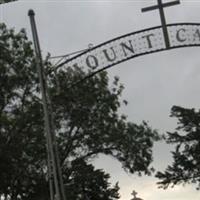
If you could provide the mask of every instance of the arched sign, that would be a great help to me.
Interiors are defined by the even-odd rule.
[[[84,69],[89,68],[96,70],[103,70],[113,66],[120,63],[139,56],[161,51],[184,47],[200,46],[200,23],[181,23],[179,24],[171,24],[167,25],[169,35],[170,47],[166,47],[164,38],[161,26],[150,28],[124,35],[101,44],[94,47],[85,52],[78,55],[60,64],[58,67],[65,64],[66,67],[75,66],[83,67]]]
[[[142,9],[142,13],[143,12],[159,9],[160,13],[161,22],[161,26],[154,27],[130,33],[113,39],[98,45],[70,59],[58,65],[57,69],[62,66],[69,67],[77,66],[86,69],[93,69],[91,74],[95,74],[101,71],[128,60],[136,57],[157,52],[176,48],[187,47],[200,46],[200,23],[184,23],[166,24],[164,13],[164,8],[167,7],[179,4],[179,0],[167,3],[162,3],[162,0],[157,0],[158,4],[154,6],[147,7]]]
[[[150,11],[158,9],[159,11],[162,25],[155,27],[131,33],[118,37],[96,46],[62,63],[55,68],[58,68],[64,65],[68,67],[77,66],[85,68],[94,69],[85,79],[101,71],[135,57],[161,51],[168,50],[176,48],[194,46],[200,46],[200,24],[196,23],[188,23],[166,24],[164,12],[164,8],[167,7],[179,4],[179,0],[167,3],[162,3],[162,0],[157,0],[157,5],[152,6],[142,9],[143,12]],[[54,195],[56,194],[59,200],[65,200],[65,195],[61,169],[59,160],[58,159],[58,152],[55,143],[55,134],[53,128],[52,130],[53,124],[51,109],[48,98],[48,92],[43,70],[43,64],[37,31],[34,16],[34,10],[29,10],[28,16],[29,14],[37,61],[38,71],[44,111],[47,141],[48,159],[48,173],[53,175],[53,179],[50,179],[50,185],[51,199],[54,199]],[[52,189],[55,185],[55,191]],[[136,193],[132,194],[136,197]]]

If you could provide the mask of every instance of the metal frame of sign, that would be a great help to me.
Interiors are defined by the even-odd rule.
[[[115,61],[108,61],[107,59],[107,64],[103,67],[100,63],[99,66],[93,66],[93,69],[82,81],[86,78],[90,77],[102,71],[121,63],[134,58],[137,57],[149,54],[167,50],[176,49],[174,48],[195,47],[200,46],[200,23],[172,23],[174,24],[169,24],[167,25],[168,29],[172,28],[178,28],[176,32],[175,31],[176,36],[182,32],[182,36],[178,35],[178,36],[183,38],[178,40],[174,41],[172,31],[170,36],[170,30],[168,30],[169,32],[169,39],[170,45],[171,46],[167,47],[164,41],[164,36],[159,33],[160,37],[160,41],[162,41],[163,42],[160,47],[154,48],[153,45],[153,38],[151,42],[150,40],[151,39],[146,37],[150,35],[144,35],[148,33],[150,33],[157,30],[161,32],[162,32],[162,26],[158,26],[141,30],[123,35],[110,40],[93,47],[84,52],[77,55],[59,64],[56,68],[56,69],[60,69],[62,66],[66,67],[70,67],[78,65],[78,66],[83,68],[83,70],[85,66],[90,68],[91,70],[92,66],[87,66],[86,62],[85,62],[89,55],[90,56],[94,56],[93,58],[99,59],[93,55],[98,53],[94,53],[100,49],[101,49],[99,52],[105,51],[104,52],[105,55],[106,46],[108,51],[108,48],[109,44],[113,44],[118,41],[122,40],[125,38],[131,37],[140,34],[145,37],[144,39],[146,43],[146,51],[138,53],[136,52],[132,52],[132,56],[130,51],[126,47],[126,50],[124,46],[120,47],[127,51],[127,55],[129,52],[129,57],[128,55],[123,58],[119,59]],[[188,30],[194,29],[194,31],[189,33],[190,35],[183,33],[186,32],[186,28],[190,28]],[[148,45],[151,45],[151,48],[148,48]],[[198,30],[198,35],[197,33]]]
[[[165,18],[164,8],[180,4],[180,0],[177,0],[163,4],[162,0],[157,0],[157,5],[150,6],[142,9],[142,12],[152,11],[158,9],[160,14],[161,23],[162,25],[130,33],[113,39],[96,46],[75,56],[60,64],[53,70],[59,70],[62,66],[69,67],[74,66],[85,67],[89,67],[89,74],[83,79],[77,82],[79,83],[91,77],[100,72],[118,64],[136,57],[162,51],[185,47],[191,47],[200,46],[200,23],[185,23],[167,24]],[[50,199],[52,200],[56,199],[61,200],[66,200],[64,187],[61,169],[55,136],[53,118],[51,104],[48,91],[40,46],[34,15],[35,15],[33,10],[29,10],[30,21],[33,37],[40,85],[42,96],[46,133],[48,169],[48,176],[50,192]]]

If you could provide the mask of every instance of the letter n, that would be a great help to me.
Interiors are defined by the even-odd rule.
[[[127,44],[123,42],[120,44],[122,48],[124,55],[127,56],[127,50],[132,53],[134,54],[134,50],[132,45],[132,41],[130,39],[129,41],[129,45],[127,45]]]

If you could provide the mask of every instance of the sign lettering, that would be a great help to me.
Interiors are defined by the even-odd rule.
[[[69,67],[76,66],[83,67],[83,69],[89,69],[94,71],[101,71],[108,68],[120,63],[139,56],[152,53],[181,47],[200,46],[200,24],[196,23],[181,23],[177,24],[167,24],[169,43],[169,47],[166,47],[165,39],[163,34],[163,30],[162,26],[155,27],[127,34],[117,38],[111,40],[96,46],[83,53],[80,54],[60,64],[58,67],[61,66]]]

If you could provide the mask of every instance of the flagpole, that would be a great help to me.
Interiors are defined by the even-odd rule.
[[[42,57],[39,40],[34,16],[35,16],[35,14],[33,10],[29,10],[28,15],[30,17],[30,21],[33,39],[35,49],[36,59],[37,68],[39,77],[40,87],[42,95],[42,99],[44,114],[44,119],[46,135],[47,144],[48,174],[49,181],[50,193],[51,200],[55,200],[53,199],[56,198],[56,200],[66,200],[62,175],[60,164],[57,147],[55,135],[51,104],[48,92],[44,70]],[[53,181],[52,178],[52,173],[53,175]]]

